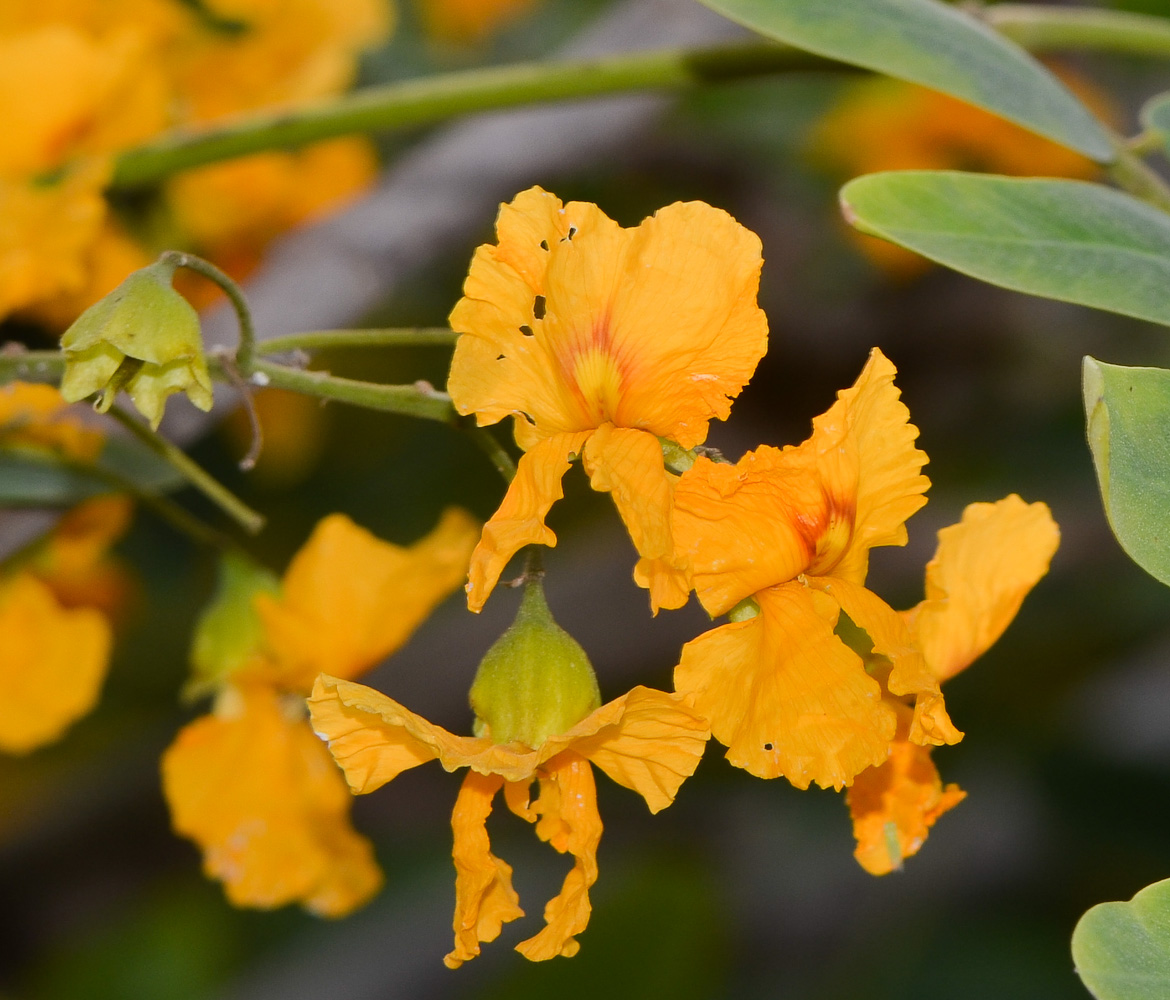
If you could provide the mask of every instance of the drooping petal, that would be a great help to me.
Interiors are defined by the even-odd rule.
[[[258,596],[257,606],[265,627],[268,650],[278,672],[274,681],[289,690],[307,693],[319,671],[350,678],[369,668],[403,644],[438,603],[458,586],[465,572],[478,527],[470,516],[454,508],[445,511],[438,526],[420,541],[406,548],[380,540],[339,513],[323,519],[290,565],[284,577],[282,597]]]
[[[404,708],[392,699],[362,684],[321,676],[308,702],[314,729],[328,744],[355,794],[371,792],[410,768],[437,758],[448,772],[464,766],[484,774],[498,774],[510,783],[530,780],[542,764],[568,749],[593,761],[617,782],[642,794],[655,812],[669,804],[682,781],[695,770],[708,735],[705,718],[682,697],[638,686],[603,706],[566,732],[551,738],[535,749],[521,743],[493,744],[489,738],[456,736]]]
[[[695,707],[711,720],[712,734],[728,747],[729,762],[762,778],[786,776],[796,787],[807,788],[810,782],[839,789],[867,767],[885,762],[895,727],[894,711],[882,701],[879,683],[866,674],[861,660],[833,632],[837,616],[836,604],[824,594],[794,582],[757,593],[760,614],[748,620],[721,626],[686,644],[675,672],[676,690],[693,695]]]
[[[556,545],[556,535],[544,524],[544,518],[554,502],[563,496],[561,481],[570,464],[570,457],[580,453],[591,431],[569,434],[559,434],[540,442],[521,457],[516,474],[499,508],[483,528],[482,536],[472,555],[468,578],[468,608],[476,613],[481,610],[507,563],[520,548],[530,544]]]
[[[929,749],[898,738],[892,745],[890,759],[882,765],[860,772],[846,794],[857,842],[855,857],[864,869],[874,875],[881,875],[900,868],[903,860],[918,852],[937,818],[961,801],[967,795],[954,784],[943,786]],[[910,711],[901,705],[900,710],[908,715]]]
[[[639,559],[634,568],[633,577],[638,586],[648,591],[652,610],[656,614],[659,609],[679,609],[687,604],[692,586],[690,569],[685,557],[677,553],[670,559]]]
[[[695,591],[705,609],[714,616],[725,613],[745,598],[757,592],[791,580],[806,568],[816,551],[808,536],[807,524],[821,521],[826,499],[815,476],[809,474],[803,463],[793,463],[797,450],[763,446],[744,456],[736,465],[716,463],[702,456],[682,475],[675,488],[672,526],[676,548],[689,561]]]
[[[1045,573],[1059,543],[1059,530],[1044,503],[1027,504],[1014,493],[997,503],[973,503],[965,509],[961,522],[940,530],[938,550],[926,569],[926,598],[906,615],[931,672],[940,682],[961,671],[995,642],[1013,619],[1026,595]]]
[[[454,919],[455,947],[443,960],[448,968],[455,968],[480,954],[480,943],[495,940],[504,924],[524,915],[511,881],[512,869],[508,864],[491,853],[486,821],[491,812],[494,797],[504,780],[496,775],[483,775],[473,771],[467,774],[461,787],[452,816],[454,838],[453,857],[456,869],[456,903]]]
[[[869,634],[875,653],[888,659],[893,666],[886,681],[889,692],[899,696],[915,696],[914,720],[910,730],[912,742],[938,745],[958,743],[964,735],[955,728],[947,713],[937,679],[929,669],[921,652],[913,643],[912,636],[902,617],[868,589],[844,579],[807,577],[808,585],[828,594],[849,617]]]
[[[176,831],[194,840],[203,849],[205,874],[223,882],[228,897],[235,905],[266,908],[297,902],[324,916],[342,916],[369,900],[383,881],[370,844],[348,825],[352,799],[328,753],[310,729],[297,702],[262,685],[239,690],[230,688],[222,695],[215,714],[202,717],[184,728],[162,758],[163,785]]]
[[[566,752],[549,761],[539,775],[540,795],[530,808],[539,816],[535,827],[538,836],[552,845],[559,852],[572,854],[576,862],[565,879],[560,893],[546,904],[544,915],[546,926],[536,935],[520,943],[515,949],[531,961],[542,961],[558,956],[572,957],[580,948],[574,936],[586,929],[591,911],[588,891],[598,878],[596,855],[602,831],[602,825],[597,806],[595,785],[590,764],[573,752]]]
[[[58,603],[48,585],[24,571],[0,585],[0,686],[4,693],[0,701],[0,750],[10,753],[25,753],[59,738],[68,726],[90,711],[95,704],[107,670],[111,640],[110,628],[103,614],[90,608],[65,609]]]
[[[928,457],[914,446],[919,430],[909,422],[909,413],[893,380],[897,370],[876,347],[853,387],[838,393],[838,400],[827,412],[814,420],[814,441],[819,433],[834,436],[844,427],[847,447],[857,455],[856,484],[853,490],[853,529],[843,550],[813,566],[813,573],[828,573],[861,584],[866,578],[869,550],[874,547],[906,544],[905,521],[926,503],[924,495],[930,481],[920,472]]]

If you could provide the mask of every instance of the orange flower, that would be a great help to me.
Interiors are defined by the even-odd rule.
[[[755,302],[761,263],[759,239],[722,211],[698,202],[672,204],[633,229],[622,229],[592,204],[561,201],[534,187],[501,208],[497,224],[498,244],[478,247],[460,300],[450,316],[452,328],[462,333],[454,353],[448,389],[460,414],[475,413],[480,426],[514,417],[516,441],[524,451],[515,478],[471,559],[468,605],[480,611],[511,555],[527,544],[556,544],[543,518],[562,493],[560,481],[573,456],[580,455],[595,489],[610,492],[642,558],[637,576],[650,588],[654,607],[684,604],[688,588],[674,574],[670,516],[673,481],[664,468],[659,437],[668,438],[689,449],[705,440],[710,419],[723,419],[766,348],[766,318]]]
[[[405,642],[418,624],[462,580],[478,527],[467,515],[451,509],[432,533],[408,549],[383,542],[338,514],[324,519],[291,563],[281,585],[260,569],[242,564],[230,567],[223,592],[206,614],[195,639],[196,688],[218,688],[214,711],[185,727],[162,758],[163,785],[176,831],[196,841],[204,852],[204,872],[224,883],[229,900],[240,906],[273,907],[297,901],[320,916],[341,916],[366,902],[382,884],[370,844],[349,826],[350,797],[326,750],[306,725],[304,698],[317,672],[326,668],[352,677],[371,667]]]
[[[705,720],[679,696],[640,687],[599,708],[564,732],[547,738],[535,749],[519,742],[496,744],[489,736],[463,737],[451,734],[364,685],[321,676],[309,701],[313,728],[325,740],[356,795],[371,792],[410,768],[437,758],[446,771],[469,767],[456,802],[452,820],[456,871],[455,947],[444,960],[452,969],[479,954],[480,943],[495,940],[503,924],[524,915],[511,882],[512,867],[492,854],[485,826],[496,793],[503,789],[505,805],[515,814],[535,825],[537,836],[576,860],[560,891],[544,908],[545,928],[516,947],[531,961],[574,955],[580,946],[574,937],[586,928],[590,912],[588,891],[598,876],[596,853],[602,829],[590,763],[643,796],[653,813],[665,808],[697,765],[709,734]],[[539,788],[535,800],[529,792],[534,780]]]
[[[78,461],[91,462],[97,458],[103,446],[104,436],[101,431],[88,425],[54,387],[42,384],[15,382],[0,387],[0,447],[16,446],[46,449]]]
[[[0,701],[0,751],[23,754],[59,738],[68,726],[91,710],[97,699],[107,669],[111,639],[109,626],[101,612],[88,608],[66,609],[59,603],[48,586],[26,570],[0,581],[0,683],[5,695]]]
[[[438,39],[458,43],[469,43],[480,42],[534,5],[534,0],[420,0],[419,5],[428,32]]]
[[[927,667],[941,683],[967,667],[997,640],[1016,614],[1025,596],[1046,572],[1059,542],[1059,531],[1044,503],[1027,504],[1014,494],[996,503],[970,504],[959,523],[940,530],[937,552],[926,568],[926,598],[904,615],[915,646],[922,651]],[[858,845],[854,855],[866,870],[878,876],[900,867],[903,859],[917,853],[935,820],[966,796],[954,783],[943,787],[929,748],[909,741],[911,709],[886,691],[886,700],[898,714],[898,730],[888,762],[860,773],[846,794]]]
[[[918,433],[893,383],[894,367],[876,348],[853,388],[838,393],[838,402],[813,422],[813,435],[800,446],[758,448],[732,467],[701,457],[681,478],[675,490],[674,536],[679,549],[689,561],[696,593],[710,615],[732,612],[732,621],[686,644],[675,672],[676,690],[694,695],[696,707],[711,719],[713,736],[728,746],[728,760],[762,778],[783,775],[802,789],[811,782],[840,789],[862,770],[886,761],[896,718],[860,659],[834,632],[840,610],[868,633],[876,651],[892,662],[889,689],[899,695],[916,695],[910,738],[915,743],[953,743],[962,738],[947,716],[936,678],[928,671],[903,619],[864,585],[871,547],[906,544],[905,520],[924,503],[929,481],[920,472],[927,456],[913,446]]]

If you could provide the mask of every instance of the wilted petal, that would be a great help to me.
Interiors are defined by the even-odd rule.
[[[993,644],[1011,622],[1028,592],[1044,576],[1059,543],[1059,531],[1045,503],[1027,504],[1014,493],[997,503],[973,503],[966,508],[960,523],[940,530],[938,550],[926,569],[926,599],[906,615],[932,674],[942,681],[961,671]]]
[[[236,905],[268,908],[298,901],[322,915],[341,916],[362,904],[375,893],[383,881],[369,843],[350,828],[349,817],[352,799],[327,751],[310,729],[298,703],[265,687],[226,690],[215,712],[186,726],[162,758],[163,785],[176,831],[194,840],[204,852],[204,869],[208,876],[222,881],[229,899]]]
[[[502,925],[524,915],[511,881],[512,869],[508,864],[491,853],[486,821],[491,812],[494,797],[504,780],[496,775],[482,775],[472,770],[464,779],[452,816],[454,838],[453,855],[457,873],[454,924],[455,948],[443,959],[448,968],[455,968],[480,954],[480,943],[493,941],[500,933]]]
[[[893,710],[882,701],[879,683],[867,675],[860,659],[833,632],[838,612],[833,600],[796,582],[757,593],[760,612],[756,617],[717,628],[686,644],[675,674],[676,690],[693,695],[695,707],[711,720],[712,734],[728,747],[729,761],[760,777],[786,776],[797,787],[806,788],[810,782],[838,788],[849,783],[858,772],[885,761],[895,726]]]

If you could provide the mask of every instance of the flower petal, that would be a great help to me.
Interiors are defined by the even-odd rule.
[[[476,612],[481,610],[507,563],[520,548],[530,544],[556,545],[556,536],[544,523],[544,518],[554,502],[563,496],[561,479],[569,467],[571,456],[579,454],[591,431],[569,434],[558,434],[538,443],[520,458],[516,474],[498,510],[484,526],[482,536],[471,557],[468,588],[468,608]]]
[[[380,540],[339,513],[323,519],[285,572],[282,597],[258,596],[257,606],[264,623],[269,652],[277,667],[277,682],[290,690],[307,693],[319,671],[350,678],[364,671],[401,646],[432,610],[463,579],[478,525],[465,513],[453,508],[445,511],[436,529],[415,544],[405,548]]]
[[[67,727],[93,709],[106,673],[111,642],[110,628],[103,614],[90,608],[63,609],[48,586],[25,571],[0,584],[0,681],[5,695],[0,700],[0,750],[10,753],[25,753],[59,738]]]
[[[503,779],[494,775],[482,775],[473,771],[467,774],[461,787],[452,816],[453,854],[456,870],[456,903],[454,919],[455,947],[444,959],[445,966],[453,969],[480,954],[480,943],[496,940],[504,924],[524,915],[511,881],[512,869],[508,864],[491,853],[486,824],[495,794],[503,784]]]
[[[756,617],[715,629],[686,644],[674,677],[677,690],[694,695],[694,706],[711,720],[712,734],[728,747],[729,762],[760,777],[786,776],[795,786],[806,789],[811,781],[840,789],[863,769],[884,762],[896,726],[893,710],[882,701],[879,683],[867,675],[859,658],[833,633],[838,609],[826,595],[793,582],[757,593],[760,612]]]
[[[995,642],[1013,619],[1026,595],[1045,573],[1059,543],[1059,530],[1044,503],[1027,504],[1014,493],[999,502],[968,505],[960,523],[940,530],[938,550],[926,569],[926,599],[908,613],[907,618],[933,675],[942,681],[961,671]]]
[[[87,426],[79,410],[73,409],[61,396],[57,388],[42,384],[16,382],[0,387],[0,443],[46,448],[82,462],[94,462],[103,447],[104,435],[99,429]]]
[[[365,903],[383,882],[370,843],[353,831],[348,821],[352,800],[326,749],[314,736],[295,702],[266,687],[256,686],[241,690],[227,689],[214,713],[185,726],[162,759],[163,786],[176,831],[194,840],[203,849],[205,874],[223,882],[229,899],[234,905],[270,908],[296,901],[325,916],[340,916]]]
[[[595,785],[590,764],[572,752],[567,752],[550,761],[539,776],[540,795],[531,808],[539,817],[536,826],[537,835],[560,852],[569,852],[576,862],[565,879],[560,893],[546,904],[544,915],[546,926],[536,935],[520,943],[515,949],[531,961],[540,961],[559,956],[572,957],[580,948],[574,936],[586,929],[591,911],[588,891],[598,878],[596,855],[602,831],[602,825],[597,806]]]

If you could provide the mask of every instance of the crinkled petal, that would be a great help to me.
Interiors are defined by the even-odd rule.
[[[480,954],[480,943],[496,940],[504,924],[524,915],[511,881],[512,869],[508,864],[491,853],[486,821],[491,812],[494,797],[504,780],[496,775],[483,775],[473,771],[467,774],[461,787],[451,820],[454,836],[453,857],[457,873],[454,923],[455,946],[443,960],[448,968],[455,968]]]
[[[900,868],[904,859],[915,854],[923,844],[931,827],[938,818],[965,798],[966,794],[955,784],[943,785],[931,757],[931,748],[896,739],[892,746],[890,760],[878,767],[867,769],[857,776],[846,794],[857,842],[855,857],[864,869],[874,875],[881,875]]]
[[[794,462],[798,449],[779,449],[763,446],[744,456],[736,465],[716,463],[702,456],[681,476],[675,488],[672,526],[676,548],[689,561],[695,591],[705,609],[712,615],[723,614],[745,598],[757,592],[791,580],[807,567],[816,550],[807,528],[810,523],[820,523],[826,500],[819,483],[802,462]]]
[[[326,741],[356,795],[373,791],[405,770],[436,758],[448,772],[464,766],[484,774],[498,774],[510,783],[530,780],[542,764],[569,748],[594,762],[620,784],[639,792],[655,812],[669,804],[680,785],[698,764],[708,733],[705,719],[680,696],[638,687],[601,707],[575,726],[534,749],[519,743],[495,744],[485,737],[459,737],[402,707],[399,703],[364,685],[321,676],[308,702],[314,730]]]
[[[0,750],[10,753],[25,753],[59,738],[68,726],[89,712],[96,702],[107,670],[111,640],[110,626],[102,614],[90,608],[65,609],[59,604],[48,586],[25,571],[0,584],[0,683],[5,694],[0,699]]]
[[[435,606],[458,586],[464,575],[479,526],[470,516],[454,507],[445,511],[436,529],[415,544],[405,548],[380,540],[339,513],[324,518],[291,563],[284,577],[282,597],[260,595],[256,604],[264,624],[270,657],[277,666],[276,682],[290,690],[307,693],[319,671],[349,678],[361,673],[401,646]]]
[[[922,654],[913,644],[913,638],[902,617],[868,589],[844,579],[808,577],[808,585],[827,593],[851,619],[868,633],[874,645],[874,652],[890,661],[892,667],[886,682],[890,692],[898,696],[914,695],[916,700],[911,736],[912,742],[938,745],[958,743],[964,735],[955,728],[947,713],[937,679],[930,671]]]
[[[198,719],[183,729],[162,759],[163,786],[177,832],[194,840],[203,851],[205,874],[223,882],[228,897],[235,905],[266,908],[297,902],[324,916],[342,916],[364,903],[380,888],[382,877],[369,842],[353,831],[348,821],[352,800],[325,747],[314,736],[295,701],[261,685],[240,690],[228,689],[221,697],[216,713]]]
[[[673,549],[670,530],[671,488],[658,439],[653,435],[640,430],[615,427],[607,423],[601,425],[585,444],[582,455],[584,467],[595,490],[610,492],[640,556],[652,558],[668,557]]]
[[[634,568],[633,577],[638,586],[648,591],[652,610],[656,614],[659,609],[679,609],[687,604],[692,586],[690,569],[685,557],[677,553],[670,559],[639,559]]]
[[[1045,503],[1027,504],[1014,493],[997,503],[973,503],[965,509],[961,522],[940,530],[938,550],[926,569],[926,599],[906,615],[932,674],[941,681],[961,671],[995,642],[1014,618],[1025,596],[1046,572],[1059,543],[1060,533]]]
[[[542,961],[558,956],[572,957],[580,948],[574,936],[586,929],[591,911],[588,891],[598,878],[596,855],[602,831],[602,825],[597,806],[595,785],[590,764],[573,752],[565,752],[547,763],[539,777],[540,795],[531,808],[539,817],[536,826],[537,834],[560,852],[572,854],[575,863],[565,879],[560,893],[546,904],[544,915],[546,926],[536,935],[520,943],[515,949],[531,961]]]
[[[561,481],[570,464],[570,457],[579,454],[591,432],[556,435],[538,443],[520,458],[516,474],[499,508],[484,527],[482,536],[472,555],[468,579],[468,607],[476,613],[481,610],[508,562],[519,549],[530,544],[556,545],[556,535],[544,524],[544,518],[554,502],[563,496]]]
[[[676,690],[693,695],[695,707],[710,719],[713,736],[728,747],[729,762],[763,778],[786,776],[796,787],[807,788],[810,782],[839,789],[865,768],[884,762],[896,727],[893,709],[882,701],[880,685],[866,673],[861,660],[834,633],[838,607],[824,594],[792,582],[756,594],[761,613],[745,621],[721,626],[686,644],[675,672]]]

